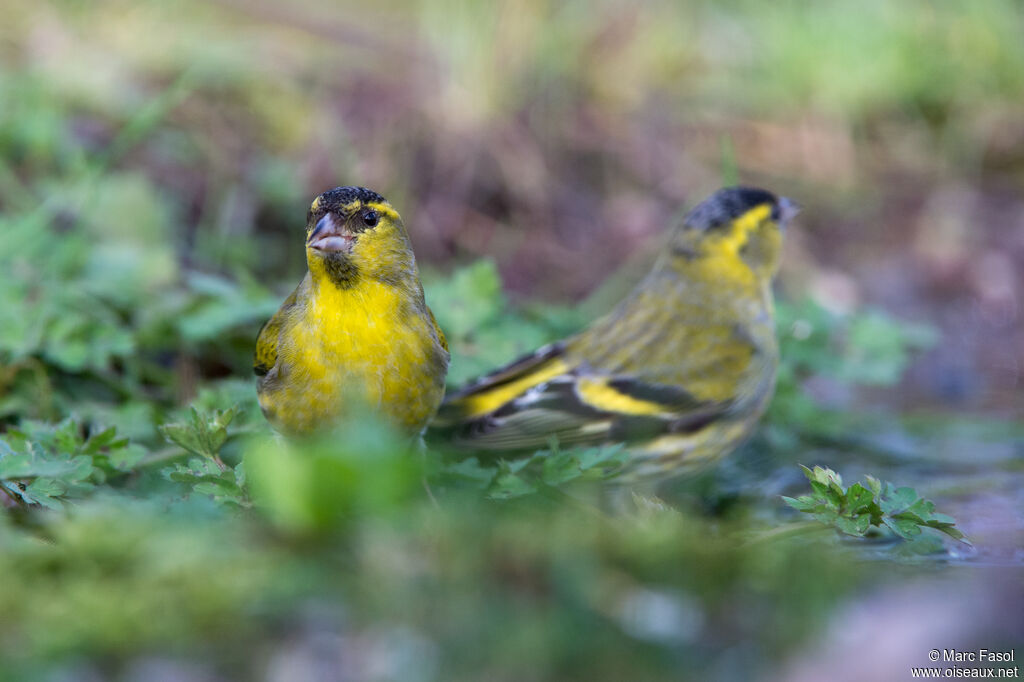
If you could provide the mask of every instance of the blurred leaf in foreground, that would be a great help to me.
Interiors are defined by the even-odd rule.
[[[401,511],[413,497],[425,495],[422,486],[423,468],[421,459],[415,452],[416,446],[371,415],[362,415],[329,432],[306,439],[291,441],[278,437],[258,437],[248,443],[243,460],[254,501],[281,528],[299,534],[320,533],[343,529],[354,520],[369,515],[387,516]]]

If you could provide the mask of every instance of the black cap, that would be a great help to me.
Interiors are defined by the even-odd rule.
[[[375,202],[385,202],[385,198],[373,191],[363,187],[347,186],[333,188],[323,193],[320,196],[321,201],[329,205],[336,206],[346,205],[358,200],[364,203]]]
[[[772,219],[779,220],[779,206],[777,196],[765,190],[747,187],[732,187],[721,189],[690,211],[683,221],[688,228],[703,231],[727,224],[753,208],[765,204],[772,205]]]

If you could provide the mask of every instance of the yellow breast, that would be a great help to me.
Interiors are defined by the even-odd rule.
[[[447,355],[441,348],[426,311],[411,304],[401,289],[373,281],[346,290],[326,282],[312,290],[308,299],[282,330],[279,342],[278,377],[260,395],[261,405],[283,431],[299,434],[329,426],[364,404],[409,434],[419,433],[436,410],[442,398]]]

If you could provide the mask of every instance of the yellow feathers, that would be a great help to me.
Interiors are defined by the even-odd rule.
[[[731,450],[748,435],[771,398],[778,361],[770,286],[780,258],[783,227],[796,211],[794,203],[761,190],[731,187],[720,191],[688,213],[650,273],[616,308],[577,335],[544,348],[486,376],[450,397],[437,415],[433,431],[448,442],[478,452],[513,453],[547,447],[553,438],[564,445],[627,442],[635,475],[676,473],[685,465],[713,460]],[[270,421],[285,434],[303,434],[333,425],[360,404],[369,406],[411,437],[421,432],[441,403],[448,360],[447,343],[424,299],[408,237],[398,213],[380,196],[362,188],[337,188],[318,197],[310,207],[305,238],[308,274],[259,334],[254,362],[261,406]]]
[[[640,416],[666,415],[670,413],[669,406],[650,400],[639,399],[626,394],[611,386],[609,377],[597,377],[591,376],[580,378],[576,383],[576,392],[582,401],[591,407],[602,412]]]
[[[341,187],[322,194],[311,205],[306,228],[307,275],[258,335],[254,366],[261,408],[274,426],[286,434],[304,434],[331,427],[341,419],[367,406],[411,437],[420,433],[441,402],[448,362],[447,342],[425,303],[412,250],[399,214],[379,195],[363,188]]]
[[[611,312],[572,338],[545,348],[483,378],[451,396],[442,407],[432,428],[441,437],[474,452],[514,453],[546,447],[553,437],[564,445],[628,442],[634,474],[663,474],[681,470],[682,465],[711,460],[731,450],[749,434],[771,397],[778,360],[770,282],[778,267],[783,227],[796,211],[795,203],[749,187],[723,189],[691,211],[671,236],[667,248],[648,276]]]
[[[480,416],[491,412],[517,397],[527,390],[564,373],[568,368],[564,363],[558,360],[553,360],[514,377],[508,382],[495,383],[490,391],[480,393],[467,396],[462,406],[465,416],[470,417]]]

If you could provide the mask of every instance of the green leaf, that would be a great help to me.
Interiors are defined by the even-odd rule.
[[[484,489],[488,487],[498,474],[498,467],[486,467],[482,466],[477,458],[472,457],[443,467],[442,473],[447,476],[479,484],[480,488]]]
[[[814,493],[795,498],[783,496],[783,501],[792,508],[812,515],[815,519],[848,535],[863,536],[874,526],[884,526],[900,538],[909,539],[919,536],[924,528],[932,528],[959,540],[965,539],[963,533],[954,527],[955,520],[947,515],[936,513],[934,504],[929,500],[918,497],[916,491],[909,487],[894,488],[890,483],[884,483],[871,476],[866,476],[866,486],[856,482],[844,491],[841,485],[842,478],[834,471],[817,466],[812,469],[800,465]]]
[[[944,547],[942,542],[937,536],[920,534],[907,541],[901,549],[901,553],[905,555],[922,555],[937,554],[944,551]]]
[[[106,448],[122,446],[127,443],[127,439],[118,439],[116,428],[112,427],[108,427],[107,429],[91,435],[85,443],[81,444],[81,450],[90,454],[99,452]]]
[[[117,469],[121,471],[130,471],[144,459],[149,452],[146,448],[137,444],[126,443],[125,445],[112,451],[109,456],[111,464]]]
[[[932,517],[935,508],[932,502],[923,498],[918,498],[906,508],[903,514],[911,514],[918,518],[922,523]]]
[[[819,502],[814,498],[810,496],[801,496],[797,498],[782,496],[783,501],[791,507],[800,511],[808,511],[818,506]]]
[[[579,478],[582,473],[577,460],[570,451],[566,451],[553,454],[543,459],[542,468],[542,479],[546,485],[556,486],[561,485],[569,481]]]
[[[812,488],[822,502],[826,503],[830,508],[838,509],[841,504],[841,493],[837,493],[834,489],[827,484],[817,480],[811,480],[810,484]]]
[[[601,466],[620,467],[625,464],[629,457],[629,453],[621,443],[615,445],[590,448],[581,451],[577,453],[577,459],[579,467],[581,471],[587,471]]]
[[[905,519],[900,519],[889,517],[884,517],[883,522],[887,527],[899,536],[905,539],[910,539],[921,533],[921,529],[919,525],[913,521]]]
[[[241,409],[236,405],[227,410],[215,410],[209,414],[200,412],[194,407],[190,408],[190,418],[188,422],[161,425],[160,430],[167,440],[196,455],[215,460],[219,459],[219,452],[228,437],[227,428]]]
[[[70,419],[67,419],[60,423],[57,427],[52,436],[53,442],[57,449],[69,453],[76,453],[82,444],[81,438],[79,434],[79,425]]]
[[[859,518],[867,518],[862,516],[856,519],[841,516],[836,518],[834,522],[836,527],[845,534],[856,536],[862,536],[867,530],[867,525],[861,523]]]
[[[880,502],[880,506],[883,512],[890,514],[898,513],[906,509],[917,500],[917,493],[913,488],[905,487],[900,487],[891,493],[884,496]]]
[[[499,460],[499,470],[503,473],[518,473],[527,467],[538,455],[537,453],[531,457],[512,460]]]
[[[22,498],[27,502],[31,504],[38,504],[53,509],[61,509],[63,506],[58,499],[66,493],[66,487],[55,479],[47,478],[37,478],[30,483],[22,492]]]
[[[222,468],[216,461],[207,458],[197,457],[191,459],[185,464],[178,463],[163,470],[163,476],[169,480],[189,486],[193,494],[206,495],[219,502],[224,502],[242,506],[248,506],[248,497],[244,484],[244,470],[237,471],[227,467]]]
[[[926,525],[939,531],[957,540],[961,540],[970,544],[969,541],[965,540],[965,534],[950,523],[937,522],[933,520],[928,522]]]
[[[872,493],[866,488],[858,483],[854,483],[848,490],[845,496],[846,502],[845,506],[848,511],[856,513],[865,509],[872,503],[873,499]]]
[[[507,474],[498,476],[488,491],[488,497],[499,500],[504,500],[513,499],[538,492],[536,486],[518,475]]]
[[[810,512],[814,518],[826,525],[835,526],[837,521],[840,517],[838,513],[835,509],[818,507],[815,511]]]

